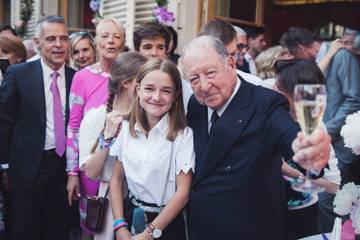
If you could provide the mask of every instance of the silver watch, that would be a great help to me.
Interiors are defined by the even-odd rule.
[[[151,223],[146,226],[147,230],[151,236],[152,238],[156,239],[161,237],[162,235],[162,230],[154,227]]]

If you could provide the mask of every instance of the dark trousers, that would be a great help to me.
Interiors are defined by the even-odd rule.
[[[338,166],[341,173],[341,185],[343,185],[349,182],[353,182],[356,184],[360,184],[360,157],[357,157],[353,162],[349,163],[343,163],[340,161],[339,160]]]
[[[44,151],[43,158],[40,167],[33,183],[25,192],[18,193],[14,190],[13,197],[13,207],[12,211],[13,217],[13,221],[12,225],[13,229],[13,239],[16,240],[64,240],[68,239],[70,223],[69,216],[69,208],[67,200],[67,193],[66,188],[67,178],[65,170],[65,158],[58,157],[54,151]]]
[[[180,213],[167,227],[162,233],[162,236],[157,239],[162,240],[186,240],[185,224],[182,213]],[[131,229],[133,212],[136,207],[128,201],[127,200],[126,217],[127,221],[129,225],[129,230]],[[150,223],[156,218],[158,214],[156,213],[145,212],[147,219],[148,223]]]
[[[318,205],[317,203],[315,204],[301,209],[293,210],[288,210],[288,219],[290,223],[289,226],[292,230],[296,239],[297,239],[317,234],[319,233],[317,221],[317,217]]]
[[[12,206],[11,208],[12,202],[12,198],[7,185],[8,185],[7,181],[3,182],[5,173],[6,175],[8,174],[4,171],[5,172],[0,172],[0,192],[2,193],[3,199],[3,203],[4,205],[0,207],[1,209],[2,207],[4,211],[5,210],[4,220],[5,226],[5,231],[1,233],[0,234],[0,240],[4,239],[7,240],[11,240],[11,212]],[[5,178],[8,179],[8,177]]]
[[[321,192],[317,194],[319,198],[318,205],[318,214],[317,219],[318,217],[318,223],[319,231],[323,233],[330,232],[331,232],[334,224],[334,221],[337,215],[333,212],[333,201],[335,196],[336,195],[331,193],[325,192]]]

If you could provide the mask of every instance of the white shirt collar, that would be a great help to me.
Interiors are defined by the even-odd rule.
[[[166,113],[160,120],[150,131],[150,132],[157,131],[162,134],[162,135],[167,136],[169,125],[169,118],[170,118],[168,113]],[[139,124],[137,123],[136,122],[134,128],[136,132],[144,134]]]
[[[250,54],[246,53],[245,53],[244,57],[248,62],[253,60]]]
[[[55,71],[50,68],[44,61],[42,57],[41,60],[41,64],[43,72],[43,77],[44,75],[45,79],[49,79],[51,78],[51,74]],[[60,76],[60,77],[64,77],[65,75],[65,64],[63,64],[60,69],[55,72],[58,72]]]
[[[236,85],[232,94],[230,97],[222,107],[218,110],[217,111],[219,117],[223,116],[222,115],[225,111],[228,106],[238,91],[240,87],[241,83],[241,81],[237,76],[237,80]],[[211,121],[211,117],[214,110],[208,107],[208,123],[212,122]]]

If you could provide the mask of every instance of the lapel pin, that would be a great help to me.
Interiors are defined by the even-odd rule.
[[[242,123],[242,120],[237,120],[238,123]]]

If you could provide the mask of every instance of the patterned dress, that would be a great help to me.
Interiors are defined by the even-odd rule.
[[[80,224],[83,230],[85,230],[89,235],[92,232],[86,228],[84,224],[86,215],[86,196],[93,196],[97,195],[99,185],[99,181],[94,181],[86,177],[84,172],[80,171],[78,159],[79,157],[79,149],[78,145],[80,124],[85,115],[91,111],[106,103],[108,92],[108,88],[109,74],[102,71],[97,63],[96,65],[89,66],[76,73],[74,76],[70,92],[70,115],[67,133],[67,149],[66,153],[67,161],[67,172],[79,172],[81,198],[80,199]]]

